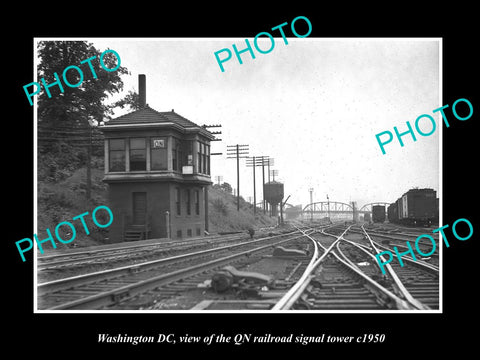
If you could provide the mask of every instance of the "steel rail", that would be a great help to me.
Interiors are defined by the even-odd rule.
[[[413,306],[390,291],[371,278],[355,265],[351,261],[339,248],[340,242],[338,242],[336,246],[340,254],[345,259],[341,259],[339,255],[335,252],[332,252],[335,257],[341,262],[345,265],[350,267],[355,273],[363,278],[367,282],[376,290],[388,296],[394,302],[397,309],[402,310],[414,310]],[[359,247],[360,249],[373,257],[369,252],[364,250],[363,248]],[[348,240],[343,239],[347,242]]]
[[[396,235],[410,237],[417,237],[425,233],[424,231],[420,231],[417,233],[407,233],[400,231],[396,231],[392,232],[375,230],[369,229],[369,231],[375,233],[375,234],[386,235]],[[432,232],[432,237],[433,237],[437,234],[433,233]]]
[[[136,244],[132,245],[120,246],[112,248],[106,248],[86,250],[74,251],[67,253],[57,253],[48,255],[38,256],[38,260],[41,261],[70,256],[83,255],[89,256],[89,255],[101,253],[105,252],[116,251],[128,250],[137,248],[139,249],[145,247],[154,247],[159,245],[163,246],[164,245],[168,246],[177,244],[186,243],[183,239],[182,241],[173,241],[153,243],[143,244]]]
[[[429,230],[429,228],[425,228],[415,227],[414,228],[410,227],[406,227],[398,226],[396,223],[394,227],[392,223],[386,223],[388,224],[383,223],[384,229],[385,229],[385,225],[390,226],[391,226],[390,230],[383,230],[378,229],[372,231],[376,232],[380,232],[387,233],[391,234],[392,232],[395,233],[399,233],[399,235],[413,236],[417,236],[425,232],[423,231],[425,230]],[[417,234],[410,232],[404,232],[404,230],[418,232]]]
[[[311,274],[316,267],[321,263],[333,248],[336,242],[340,241],[341,237],[350,229],[350,225],[331,245],[328,249],[319,244],[321,247],[325,249],[323,254],[315,260],[311,266],[308,266],[304,273],[301,277],[287,292],[275,305],[271,310],[285,310],[290,309],[293,305],[298,299],[310,282],[313,277]],[[312,240],[317,241],[312,238],[308,235],[307,236]]]
[[[306,234],[306,231],[303,231],[299,229],[299,228],[295,226],[297,229],[298,230],[304,234],[307,238],[311,240],[314,246],[314,253],[311,260],[307,266],[305,271],[311,266],[313,266],[314,261],[318,258],[319,254],[319,246],[318,242],[313,239],[309,236],[311,234]]]
[[[408,239],[396,237],[390,235],[386,235],[381,233],[377,233],[373,231],[370,231],[375,234],[372,234],[375,236],[396,241],[406,242],[407,241],[411,241],[411,239]],[[430,245],[431,243],[432,242],[422,241],[417,242],[421,245]],[[407,237],[413,237],[417,238],[421,235],[425,235],[424,234],[414,235],[413,236],[402,234],[397,234],[400,235],[404,235]],[[434,238],[438,246],[439,239]],[[351,231],[354,232],[362,233],[361,231],[353,230]]]
[[[336,246],[338,252],[343,258],[346,262],[350,264],[350,266],[357,268],[359,271],[360,269],[359,267],[346,256],[340,248],[340,242],[338,242]],[[359,249],[365,252],[369,255],[371,255],[368,251],[363,248],[359,246],[358,247]],[[344,239],[344,241],[353,245],[355,244],[353,243],[348,240]]]
[[[406,288],[397,275],[389,263],[386,264],[387,271],[394,282],[397,290],[404,299],[417,309],[422,310],[431,310],[431,308],[425,305],[413,297]],[[362,224],[361,228],[369,241],[372,247],[376,254],[381,254],[377,248]],[[382,255],[380,255],[381,261],[386,262]]]
[[[419,267],[422,267],[436,273],[439,273],[439,267],[436,266],[428,263],[420,259],[414,260],[412,257],[408,256],[402,256],[402,259]],[[378,247],[389,251],[393,249],[376,242],[374,242]],[[440,256],[437,254],[435,254],[436,257]]]
[[[119,246],[107,248],[94,249],[82,250],[78,249],[78,251],[61,252],[53,254],[38,256],[37,259],[40,262],[46,261],[49,266],[54,261],[53,259],[83,255],[87,258],[93,255],[112,252],[121,252],[136,249],[140,250],[144,248],[147,250],[150,248],[164,249],[168,249],[174,246],[179,246],[191,244],[201,244],[219,240],[221,241],[230,240],[234,240],[238,238],[238,234],[232,234],[237,236],[232,236],[224,237],[215,235],[215,236],[196,238],[198,239],[192,238],[188,240],[179,240],[162,242],[161,239],[149,239],[151,242],[147,243]],[[152,241],[159,240],[157,243]],[[51,260],[52,262],[47,262]]]
[[[409,256],[405,256],[401,258],[419,267],[422,267],[430,271],[437,273],[439,272],[439,268],[437,266],[424,262],[426,261],[420,260],[415,260]],[[372,248],[372,247],[349,240],[345,239],[344,240],[350,243],[355,246],[370,250],[371,252]],[[375,241],[372,240],[374,244],[375,244],[380,248],[391,251],[392,249]],[[378,266],[378,260],[370,253],[375,259],[375,261]],[[435,255],[438,256],[438,254]]]
[[[338,246],[341,241],[349,241],[342,237],[350,229],[350,225],[340,236],[327,233],[322,229],[322,233],[328,236],[332,236],[338,238],[330,246],[328,249],[319,243],[319,244],[325,251],[321,258],[317,259],[312,267],[309,271],[305,271],[304,275],[290,290],[284,297],[283,296],[271,310],[289,310],[301,295],[314,277],[315,276],[311,274],[327,255],[331,252],[337,260],[350,269],[367,282],[376,290],[384,294],[394,302],[397,309],[411,310],[412,306],[407,302],[379,284],[361,271],[356,266],[352,266],[347,262],[340,258],[338,254],[334,251],[332,251],[333,248]]]
[[[348,258],[339,248],[340,243],[339,241],[336,245],[338,252],[344,257],[345,261],[349,263],[355,272],[363,278],[375,288],[375,289],[380,291],[387,295],[389,298],[395,302],[397,309],[401,309],[409,310],[413,309],[412,305],[400,298],[389,290],[379,284],[368,276],[360,269],[354,264]],[[370,247],[366,245],[356,243],[347,239],[342,238],[342,241],[349,243],[357,247],[364,252],[374,259],[376,266],[380,269],[378,262],[375,257],[370,251]],[[332,236],[336,236],[337,235],[329,234],[324,232],[324,234]],[[338,258],[337,253],[333,252],[334,256]]]
[[[282,236],[290,236],[298,231],[294,231],[289,233],[276,235],[245,242],[238,244],[228,245],[205,250],[201,250],[196,252],[178,255],[166,258],[156,260],[148,261],[141,263],[128,265],[116,268],[99,271],[51,281],[43,283],[37,285],[37,290],[39,295],[43,295],[55,291],[67,289],[93,280],[98,281],[147,269],[166,265],[179,260],[187,259],[206,254],[253,244],[260,242],[267,241]]]
[[[420,259],[415,261],[412,257],[408,256],[404,256],[401,258],[405,260],[408,262],[413,264],[418,267],[423,267],[423,268],[433,272],[438,273],[440,268],[436,266],[428,263]],[[372,241],[376,245],[381,248],[390,251],[393,250],[387,246],[386,246],[375,241],[371,240],[370,236],[368,236],[368,239]],[[406,248],[405,246],[401,245],[392,245],[398,247]],[[435,253],[431,255],[439,258],[439,254]],[[384,237],[383,235],[378,235],[376,234],[373,236]],[[361,246],[365,246],[366,245],[358,244]]]
[[[235,254],[213,260],[169,273],[156,276],[131,284],[75,300],[47,309],[45,310],[87,309],[103,307],[117,303],[119,300],[132,297],[154,288],[176,281],[189,276],[228,264],[237,259],[246,255],[261,251],[276,245],[295,240],[306,235],[302,235],[290,238],[280,240],[273,244],[264,245]],[[292,236],[297,231],[287,234]]]
[[[128,246],[124,246],[107,249],[102,249],[79,252],[65,253],[39,257],[37,257],[38,263],[37,270],[43,270],[63,264],[76,264],[80,265],[86,263],[90,263],[95,260],[113,258],[123,256],[128,256],[132,257],[136,255],[140,256],[146,253],[176,250],[180,250],[190,245],[190,247],[199,245],[200,246],[210,245],[211,244],[240,240],[243,238],[236,236],[238,237],[228,237],[222,238],[220,237],[204,239],[200,241],[192,242],[192,240],[186,241],[173,241],[162,243],[154,243]],[[53,260],[56,258],[64,258],[60,260]],[[128,251],[135,251],[132,253]],[[79,255],[81,257],[75,257]]]

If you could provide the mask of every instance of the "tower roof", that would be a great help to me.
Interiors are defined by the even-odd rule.
[[[118,117],[107,122],[102,127],[102,131],[125,129],[130,129],[148,127],[173,127],[180,131],[195,132],[200,133],[211,140],[215,138],[213,134],[206,128],[198,125],[173,111],[163,112],[156,111],[147,105],[140,109]]]
[[[200,128],[200,126],[178,114],[173,111],[165,112],[159,112],[147,106],[140,109],[113,119],[105,123],[105,126],[118,125],[128,125],[164,123],[173,123],[182,127],[187,128],[197,127]]]

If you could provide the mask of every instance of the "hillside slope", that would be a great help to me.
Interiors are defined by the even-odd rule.
[[[222,232],[246,230],[250,227],[254,229],[261,227],[271,226],[277,224],[277,219],[264,215],[262,210],[258,208],[255,217],[253,211],[253,206],[240,197],[240,208],[237,212],[236,198],[231,194],[221,189],[216,185],[209,188],[209,216],[210,232]]]

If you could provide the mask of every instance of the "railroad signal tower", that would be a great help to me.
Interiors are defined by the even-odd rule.
[[[115,219],[109,229],[109,237],[112,242],[138,240],[152,238],[177,238],[201,236],[208,230],[208,186],[212,183],[210,177],[210,142],[215,140],[214,135],[204,126],[200,126],[172,111],[160,112],[146,105],[145,75],[139,75],[139,109],[111,120],[99,127],[105,138],[105,175],[103,181],[108,184],[109,202]]]

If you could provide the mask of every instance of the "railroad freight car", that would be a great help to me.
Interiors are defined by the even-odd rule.
[[[435,220],[437,212],[437,204],[436,191],[428,188],[422,189],[411,189],[402,195],[402,197],[397,200],[398,204],[398,222],[405,225],[422,226],[430,226]]]
[[[392,223],[394,223],[398,222],[398,203],[396,202],[390,204],[387,209],[387,213],[388,221]]]
[[[383,205],[376,205],[372,206],[372,221],[375,223],[382,223],[384,222],[386,218],[385,213],[385,206]]]

